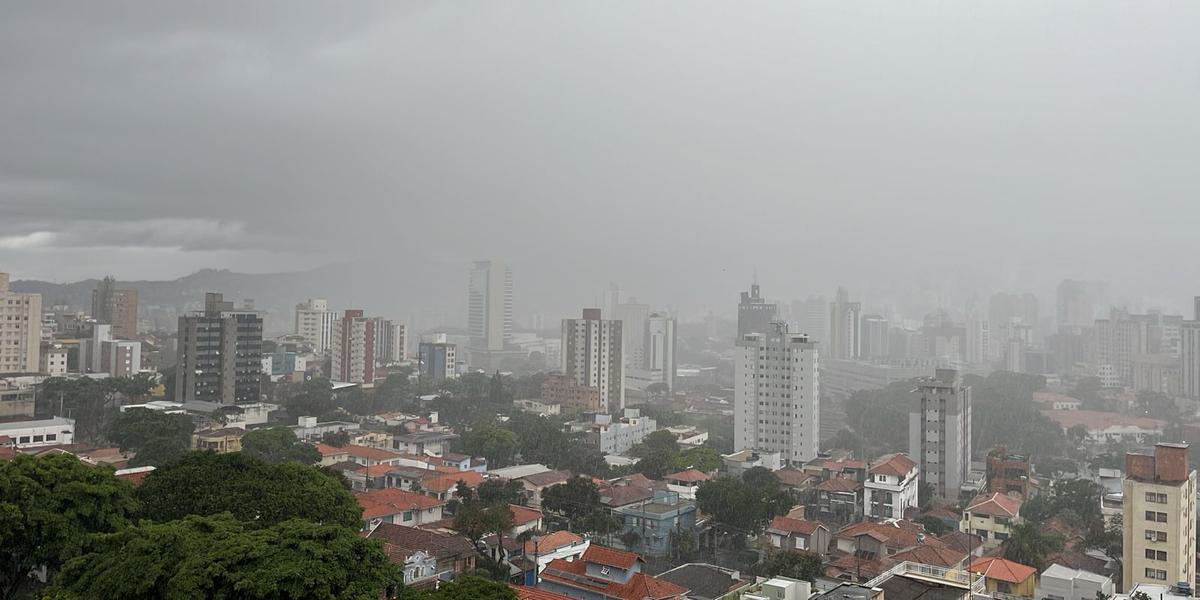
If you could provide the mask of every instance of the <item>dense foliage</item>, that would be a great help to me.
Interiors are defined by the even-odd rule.
[[[361,523],[361,509],[354,497],[345,487],[340,476],[317,468],[292,462],[272,464],[239,453],[219,454],[208,452],[192,452],[179,461],[151,473],[136,493],[142,504],[142,516],[159,522],[180,519],[193,515],[212,515],[228,512],[238,519],[257,527],[267,527],[294,518],[306,519],[317,523],[334,524],[357,530]]]
[[[822,558],[819,554],[803,551],[785,551],[772,553],[764,562],[760,563],[753,568],[753,573],[758,576],[765,577],[772,577],[781,576],[813,582],[822,574]]]
[[[120,398],[145,396],[155,384],[152,374],[140,374],[134,377],[111,377],[102,379],[50,377],[42,383],[40,391],[41,397],[49,400],[48,404],[54,415],[67,416],[75,420],[75,437],[78,442],[98,444],[103,442],[109,428],[109,424],[119,416]]]
[[[386,557],[378,543],[358,536],[352,529],[291,519],[265,528],[250,527],[228,515],[194,516],[165,523],[146,523],[95,538],[89,552],[67,562],[51,596],[64,599],[106,598],[183,600],[197,598],[378,600],[386,587],[399,585],[402,576]]]
[[[541,506],[543,510],[563,517],[567,522],[571,531],[582,534],[587,533],[605,534],[614,531],[619,525],[601,503],[599,491],[595,483],[591,479],[576,476],[564,483],[551,486],[541,491]]]
[[[173,414],[141,408],[135,408],[119,413],[109,427],[108,438],[123,451],[133,451],[137,453],[130,461],[130,466],[160,466],[178,459],[189,450],[194,426],[192,418],[186,414]]]
[[[700,510],[713,516],[724,529],[731,534],[733,540],[744,540],[746,534],[760,532],[772,518],[786,513],[792,507],[792,499],[781,487],[775,473],[759,466],[745,471],[741,479],[729,477],[721,477],[702,483],[697,492],[697,502]]]
[[[242,454],[271,463],[296,462],[310,465],[320,461],[321,457],[315,446],[299,441],[291,429],[284,427],[275,427],[249,431],[241,439]]]
[[[17,598],[35,583],[28,575],[33,568],[45,566],[53,576],[63,564],[81,553],[90,534],[118,531],[127,525],[136,508],[132,486],[114,477],[111,470],[89,466],[68,455],[54,455],[40,458],[21,455],[10,461],[0,463],[0,598]]]

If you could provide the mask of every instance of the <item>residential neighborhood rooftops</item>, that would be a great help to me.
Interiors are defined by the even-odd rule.
[[[383,449],[368,446],[354,445],[352,444],[340,449],[352,457],[367,460],[377,460],[381,461],[388,460],[393,460],[399,458],[399,454]]]
[[[533,474],[546,472],[552,470],[541,464],[527,464],[525,465],[519,465],[491,470],[489,472],[490,475],[507,479],[519,479]]]
[[[525,543],[525,552],[530,555],[537,554],[546,554],[558,549],[576,544],[582,543],[584,539],[578,535],[568,531],[562,530],[533,538]]]
[[[382,523],[375,528],[366,536],[371,539],[379,539],[387,545],[391,545],[410,553],[419,550],[425,551],[434,556],[439,558],[474,552],[474,547],[467,539],[461,536],[445,534],[433,531],[389,523]]]
[[[542,588],[537,587],[519,586],[509,584],[516,593],[519,600],[575,600],[569,596],[548,591]]]
[[[1053,420],[1065,429],[1078,425],[1085,427],[1089,431],[1097,431],[1115,427],[1133,427],[1151,430],[1159,430],[1167,425],[1165,421],[1144,417],[1140,417],[1109,412],[1085,410],[1042,410],[1041,413]]]
[[[832,478],[818,484],[815,488],[817,491],[830,492],[842,492],[840,493],[854,492],[863,489],[863,484],[856,480],[844,478]]]
[[[551,470],[532,474],[520,478],[521,480],[539,488],[566,482],[570,477],[570,473],[566,471]]]
[[[1037,568],[994,556],[987,556],[976,559],[969,566],[970,571],[982,575],[987,578],[1010,583],[1020,583],[1037,573]]]
[[[523,525],[537,520],[543,518],[543,513],[538,510],[522,506],[510,504],[510,508],[513,515],[513,525]]]
[[[959,563],[969,555],[965,552],[939,545],[919,543],[915,546],[891,555],[889,559],[897,562],[905,561],[941,567],[951,567]]]
[[[441,474],[423,479],[420,484],[423,490],[438,493],[443,493],[455,490],[460,481],[470,488],[474,488],[484,481],[483,475],[474,471],[462,471],[458,472]]]
[[[616,567],[627,570],[633,567],[637,562],[642,560],[640,556],[635,553],[619,550],[604,546],[592,545],[584,554],[582,558],[585,561]]]
[[[883,522],[862,522],[849,525],[837,532],[836,537],[841,538],[852,538],[862,535],[867,535],[889,546],[896,548],[906,548],[916,545],[919,540],[918,535],[924,535],[924,529],[921,525],[907,521],[899,520],[894,520]],[[941,543],[931,538],[925,538],[925,543]]]
[[[392,435],[394,440],[405,443],[424,443],[451,440],[459,437],[451,431],[416,431],[396,434]]]

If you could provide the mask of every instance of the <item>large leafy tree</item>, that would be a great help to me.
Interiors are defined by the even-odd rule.
[[[328,379],[320,378],[314,378],[297,385],[290,385],[282,391],[283,403],[292,416],[320,416],[330,412],[336,408],[333,398],[332,387]]]
[[[124,451],[132,450],[137,453],[130,462],[130,466],[143,466],[147,465],[160,466],[181,457],[189,449],[194,426],[191,417],[185,414],[173,414],[141,408],[134,408],[120,413],[109,427],[108,438]]]
[[[512,431],[490,424],[485,424],[473,428],[462,435],[461,443],[466,452],[474,456],[481,456],[487,459],[489,467],[494,468],[510,465],[518,447],[518,437]]]
[[[755,566],[754,570],[756,575],[767,577],[781,576],[810,581],[815,581],[817,577],[822,575],[822,559],[819,554],[803,551],[785,551],[771,554],[767,560]]]
[[[126,526],[136,507],[131,485],[113,476],[111,470],[89,466],[68,455],[56,455],[39,458],[18,455],[14,460],[0,463],[0,598],[16,598],[36,583],[28,575],[34,568],[47,567],[52,574],[68,560],[79,555],[89,534],[116,531]]]
[[[299,441],[291,429],[284,427],[274,427],[254,430],[246,433],[241,439],[242,453],[246,455],[271,463],[296,462],[307,464],[313,464],[320,461],[320,455],[315,446]]]
[[[218,454],[207,452],[193,452],[178,461],[151,473],[136,493],[142,504],[142,516],[157,521],[180,519],[190,515],[211,515],[228,512],[238,519],[259,527],[266,527],[294,518],[306,519],[319,523],[340,525],[357,530],[361,525],[361,508],[338,476],[315,467],[292,462],[272,464],[238,453]]]
[[[1046,530],[1031,522],[1026,522],[1012,526],[1009,539],[1003,544],[1003,558],[1019,563],[1035,567],[1040,571],[1046,567],[1046,560],[1047,556],[1062,549],[1063,545],[1063,538],[1052,531]]]
[[[791,498],[782,489],[776,476],[768,469],[757,467],[744,471],[742,478],[721,477],[702,483],[697,492],[697,502],[700,509],[711,515],[731,533],[740,534],[734,536],[734,540],[744,540],[745,534],[761,530],[773,517],[787,512],[792,504]]]
[[[517,595],[513,588],[505,583],[472,576],[458,578],[452,582],[442,584],[432,590],[414,590],[410,588],[405,588],[400,596],[400,600],[517,600]]]
[[[67,563],[56,583],[59,598],[188,599],[197,598],[377,600],[403,579],[377,543],[363,538],[346,528],[292,519],[266,528],[252,528],[228,515],[194,516],[165,523],[146,523],[97,538],[89,552]]]

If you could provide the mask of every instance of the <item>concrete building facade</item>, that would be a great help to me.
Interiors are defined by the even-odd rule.
[[[561,369],[564,375],[571,378],[577,386],[598,388],[599,392],[600,410],[604,412],[614,412],[624,408],[624,357],[622,326],[621,321],[601,319],[601,310],[592,308],[582,310],[582,319],[563,319],[562,324],[562,360]]]
[[[972,448],[971,439],[971,387],[963,384],[957,371],[952,369],[936,369],[934,376],[920,379],[917,387],[910,393],[909,420],[909,454],[918,464],[922,480],[933,486],[936,499],[956,501],[969,472]]]
[[[376,364],[376,345],[378,320],[364,316],[364,311],[360,309],[347,309],[341,318],[334,322],[330,351],[330,379],[335,381],[364,384],[373,384]]]
[[[295,314],[294,333],[300,336],[311,345],[316,353],[325,353],[331,345],[333,324],[339,317],[337,312],[329,309],[327,300],[314,298],[296,305]]]
[[[816,458],[819,446],[819,402],[820,394],[818,349],[806,335],[790,333],[786,323],[775,322],[768,333],[751,332],[739,340],[735,362],[735,450],[749,449],[781,453],[789,463],[802,463]]]
[[[1151,454],[1127,453],[1125,475],[1122,486],[1123,508],[1123,569],[1122,586],[1126,590],[1138,583],[1163,584],[1195,581],[1195,543],[1197,530],[1196,503],[1196,472],[1188,465],[1188,445],[1184,443],[1158,443]]]
[[[117,339],[134,339],[137,335],[138,305],[138,293],[136,289],[117,289],[115,281],[111,276],[101,280],[92,292],[92,316],[98,323],[111,324],[113,337]]]
[[[205,310],[179,317],[177,346],[178,364],[176,372],[176,400],[180,402],[203,401],[225,404],[259,402],[261,398],[262,342],[263,320],[259,314],[251,310],[234,310],[232,302],[224,301],[222,293],[205,293]]]
[[[41,348],[42,299],[40,294],[17,293],[10,291],[8,274],[0,271],[0,374],[13,373],[35,373],[39,371]]]

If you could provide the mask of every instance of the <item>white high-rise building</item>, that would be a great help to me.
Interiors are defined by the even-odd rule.
[[[850,302],[848,291],[844,288],[838,288],[835,301],[830,304],[830,322],[829,339],[827,347],[829,357],[836,359],[852,359],[861,357],[861,304],[857,302]]]
[[[468,298],[468,327],[473,348],[492,351],[503,350],[512,335],[513,325],[513,274],[503,261],[492,260],[490,261],[476,261],[469,275]]]
[[[600,309],[591,308],[582,310],[582,319],[563,319],[562,324],[561,368],[564,375],[572,379],[577,386],[598,388],[600,392],[599,408],[603,412],[613,413],[624,408],[624,369],[622,323],[616,320],[602,320]]]
[[[40,294],[10,292],[9,287],[9,275],[0,271],[0,373],[36,373],[40,370],[42,313]]]
[[[675,351],[676,341],[676,322],[674,318],[663,314],[656,313],[649,316],[646,323],[643,367],[654,375],[658,375],[663,383],[673,392],[675,388],[675,378],[677,367]]]
[[[966,344],[965,359],[967,363],[975,365],[984,364],[990,361],[993,355],[991,334],[989,321],[977,312],[973,310],[967,319],[965,332]]]
[[[790,463],[799,464],[816,458],[819,447],[819,371],[818,350],[805,334],[789,333],[787,323],[775,322],[768,333],[747,332],[738,342],[735,363],[735,451],[747,449],[781,453]]]
[[[342,317],[334,322],[331,349],[330,377],[332,381],[365,384],[373,384],[377,358],[375,354],[377,347],[376,342],[380,333],[378,329],[380,319],[365,317],[362,309],[347,309]]]
[[[879,315],[867,315],[861,318],[861,357],[876,360],[886,359],[889,354],[889,347],[890,325],[887,319]]]
[[[631,298],[630,302],[616,304],[611,318],[622,322],[622,329],[625,364],[627,368],[639,369],[643,367],[646,338],[646,327],[650,312],[649,305],[638,303]]]
[[[375,318],[375,344],[374,357],[377,365],[388,365],[402,361],[405,357],[406,339],[406,326],[388,319]]]
[[[1181,328],[1180,357],[1181,389],[1182,395],[1195,399],[1200,398],[1200,320],[1184,321]]]
[[[934,377],[921,378],[917,387],[910,393],[909,422],[909,456],[918,463],[921,480],[933,486],[935,499],[956,500],[969,473],[971,457],[971,387],[962,384],[957,371],[953,369],[936,369]]]
[[[328,350],[332,342],[333,325],[340,318],[335,311],[329,310],[327,299],[310,299],[304,303],[297,304],[295,310],[295,322],[294,333],[302,337],[313,346],[315,352],[323,353]]]

